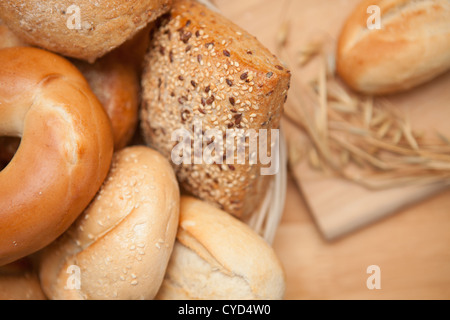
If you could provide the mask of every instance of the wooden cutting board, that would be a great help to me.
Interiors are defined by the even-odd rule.
[[[319,228],[326,239],[334,239],[396,212],[401,209],[425,199],[447,188],[446,184],[436,184],[423,187],[411,186],[380,191],[371,191],[351,182],[337,178],[329,177],[318,171],[312,170],[306,160],[297,164],[291,171],[303,193],[306,202]],[[288,21],[288,40],[286,48],[290,56],[294,56],[303,48],[319,35],[327,34],[331,38],[336,39],[346,18],[359,0],[286,0],[282,1],[262,0],[248,0],[233,11],[230,5],[225,13],[229,17],[239,17],[234,21],[246,21],[244,27],[272,50],[276,52],[276,39],[284,22]],[[434,134],[431,130],[436,130],[450,137],[450,72],[431,82],[407,93],[388,97],[387,100],[409,117],[414,129],[427,133]],[[284,129],[288,140],[301,142],[305,135],[285,120]],[[294,67],[292,76],[308,77],[308,70],[300,71]],[[266,17],[254,22],[251,17]],[[290,107],[292,100],[288,99],[286,108]]]

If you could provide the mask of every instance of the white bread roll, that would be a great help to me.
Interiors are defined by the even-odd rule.
[[[167,160],[154,150],[146,147],[138,146],[123,149],[115,154],[110,172],[97,196],[88,208],[65,234],[42,253],[40,267],[40,277],[44,291],[50,299],[127,299],[153,299],[160,286],[172,251],[177,229],[179,213],[179,189],[173,170]],[[78,289],[75,278],[77,267],[80,276]]]
[[[450,0],[426,0],[422,1],[402,0],[367,0],[361,2],[349,17],[341,33],[338,45],[337,56],[337,71],[341,78],[351,87],[357,91],[369,94],[387,94],[407,90],[432,79],[448,70],[450,66]],[[371,15],[366,12],[371,4],[380,7],[381,29],[368,30],[367,22]]]
[[[239,220],[207,203],[191,197],[182,196],[180,206],[180,223],[174,250],[162,286],[156,298],[161,300],[196,299],[218,300],[239,299],[282,299],[285,291],[285,277],[283,269],[272,248],[258,235],[245,224]]]

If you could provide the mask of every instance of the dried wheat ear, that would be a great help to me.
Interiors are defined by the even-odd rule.
[[[308,161],[311,168],[342,177],[375,190],[411,185],[418,185],[438,182],[450,183],[450,138],[439,132],[419,132],[414,129],[407,116],[401,113],[384,98],[375,98],[357,94],[348,89],[338,78],[335,73],[335,57],[324,49],[330,46],[327,39],[313,40],[298,51],[294,60],[288,53],[288,46],[289,22],[283,21],[276,38],[278,53],[289,65],[293,72],[290,102],[286,106],[284,116],[303,130],[307,137],[308,143],[289,141],[289,162],[292,167],[302,161]],[[319,67],[317,78],[308,84],[303,83],[295,73],[317,58]]]

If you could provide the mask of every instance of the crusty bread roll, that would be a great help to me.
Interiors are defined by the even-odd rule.
[[[47,300],[43,292],[37,275],[33,267],[32,263],[29,258],[24,258],[13,263],[0,267],[0,300]]]
[[[91,64],[82,60],[74,59],[70,60],[82,73],[88,82],[92,90],[102,104],[112,123],[115,150],[120,150],[128,144],[136,130],[138,119],[138,110],[140,103],[140,80],[142,63],[148,44],[148,34],[152,26],[148,26],[122,45]],[[0,138],[0,169],[12,158],[18,146],[17,139],[9,138]],[[30,46],[22,41],[5,26],[0,19],[0,48]]]
[[[169,17],[164,17],[152,36],[149,52],[146,58],[142,83],[143,95],[143,104],[141,110],[141,124],[146,142],[171,160],[174,143],[171,135],[182,127],[193,136],[194,123],[199,122],[204,130],[217,129],[223,134],[228,130],[268,129],[270,138],[270,129],[278,129],[290,81],[290,73],[275,56],[253,37],[224,17],[193,0],[175,0]],[[250,164],[248,150],[245,155],[245,164],[238,164],[235,158],[233,164],[226,163],[200,164],[185,164],[175,165],[177,176],[183,189],[199,198],[213,204],[238,217],[244,218],[256,210],[266,193],[271,176],[261,176],[261,163]],[[206,140],[202,147],[204,152],[207,144]]]
[[[82,75],[69,61],[57,55],[40,49],[24,47],[0,49],[0,136],[13,136],[22,138],[19,148],[11,162],[0,173],[0,265],[6,264],[37,251],[46,246],[58,237],[69,227],[88,205],[100,187],[108,172],[113,152],[113,141],[111,125],[105,112]]]
[[[365,0],[359,4],[347,20],[340,35],[337,52],[337,71],[341,78],[351,87],[357,91],[368,94],[387,94],[407,90],[438,76],[450,68],[450,0],[426,0],[422,1],[404,0]],[[380,7],[381,29],[370,30],[367,25],[370,15],[367,11],[370,4]]]
[[[211,300],[248,299],[282,299],[285,291],[285,277],[283,269],[273,250],[264,240],[245,224],[239,220],[203,201],[187,196],[182,196],[180,204],[180,223],[174,250],[164,280],[156,299],[172,299],[176,300],[193,299]]]
[[[116,151],[121,149],[128,145],[136,130],[138,119],[138,111],[141,100],[140,97],[140,85],[141,69],[144,56],[147,49],[150,28],[147,27],[141,31],[133,38],[111,52],[99,59],[93,64],[80,60],[71,60],[82,73],[90,85],[94,93],[99,99],[108,115],[112,124],[114,139],[114,146]]]
[[[92,62],[119,46],[127,40],[132,38],[136,33],[169,9],[171,0],[99,0],[95,1],[85,0],[74,1],[48,0],[44,1],[26,0],[3,0],[0,9],[0,17],[12,31],[27,43],[67,56]]]
[[[142,146],[126,147],[115,154],[110,172],[97,196],[89,207],[63,236],[42,251],[40,258],[40,277],[44,291],[49,299],[151,299],[156,295],[164,276],[176,236],[179,214],[179,188],[172,168],[165,158],[152,149]],[[76,274],[72,270],[79,270],[79,288],[71,282]]]

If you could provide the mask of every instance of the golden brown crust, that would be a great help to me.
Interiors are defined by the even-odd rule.
[[[383,94],[392,93],[409,89],[425,82],[441,74],[450,68],[450,3],[446,0],[415,1],[407,0],[398,0],[394,1],[380,0],[375,1],[367,0],[361,2],[348,18],[339,38],[337,53],[337,69],[338,73],[348,85],[357,91],[370,94]],[[371,5],[376,5],[380,8],[382,30],[368,30],[367,25],[368,15],[367,8]]]
[[[92,64],[79,60],[73,60],[74,63],[83,74],[90,85],[94,93],[98,98],[104,107],[111,121],[114,135],[114,140],[115,150],[119,150],[128,145],[136,130],[138,119],[138,111],[141,100],[140,97],[140,84],[141,68],[145,53],[147,49],[150,27],[147,27],[139,33],[132,39],[98,60]]]
[[[0,256],[0,266],[30,254],[44,247],[61,235],[87,206],[101,185],[109,169],[113,151],[113,142],[110,122],[99,102],[78,70],[66,60],[54,54],[38,49],[25,47],[4,49],[0,50],[0,82],[9,84],[0,86],[0,136],[22,136],[21,144],[15,156],[5,169],[0,172]]]
[[[148,36],[151,26],[148,26],[134,37],[119,47],[98,60],[92,64],[76,59],[71,59],[71,62],[81,71],[88,82],[92,90],[102,104],[111,121],[113,130],[115,151],[124,148],[130,141],[136,129],[138,120],[138,110],[140,103],[140,79],[142,62],[148,45]],[[0,138],[0,168],[3,168],[10,160],[17,149],[18,144],[16,139],[8,137],[9,138]],[[15,35],[0,21],[0,48],[4,48],[22,46],[28,46]]]
[[[281,264],[271,247],[258,235],[245,224],[232,216],[200,200],[190,197],[182,196],[180,207],[180,221],[176,244],[162,285],[157,298],[162,300],[171,299],[219,299],[223,300],[236,299],[282,299],[285,291],[285,275]]]
[[[10,264],[0,267],[0,300],[46,300],[46,297],[42,290],[39,279],[29,258],[24,258]]]
[[[87,209],[64,235],[44,249],[40,257],[40,277],[45,294],[51,299],[152,299],[156,294],[162,281],[172,250],[178,225],[180,195],[177,181],[173,170],[167,160],[154,150],[143,146],[126,147],[115,154],[110,172],[98,194]],[[79,268],[80,288],[73,287],[67,290],[67,285],[70,275],[67,271],[71,265]]]
[[[95,1],[83,0],[74,2],[57,0],[38,1],[30,0],[4,0],[0,9],[0,17],[9,28],[25,42],[70,57],[92,62],[119,46],[127,40],[132,38],[136,33],[158,17],[169,10],[171,0],[134,0],[130,1],[114,0],[99,0]],[[74,23],[79,16],[79,27]]]
[[[173,5],[170,15],[163,17],[158,28],[153,35],[146,61],[142,84],[143,90],[143,103],[141,115],[143,132],[147,143],[161,151],[169,159],[174,143],[169,143],[172,133],[181,127],[191,132],[195,120],[201,121],[204,130],[216,128],[224,133],[228,129],[278,129],[279,124],[289,85],[290,73],[277,59],[252,36],[219,14],[192,0],[176,0]],[[220,207],[226,211],[240,217],[247,215],[257,208],[267,189],[267,180],[270,176],[260,177],[260,164],[249,165],[247,153],[246,164],[181,165],[176,167],[177,175],[182,187],[188,192]]]

